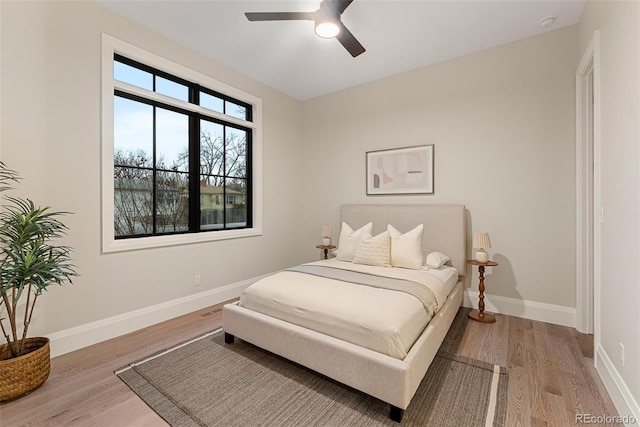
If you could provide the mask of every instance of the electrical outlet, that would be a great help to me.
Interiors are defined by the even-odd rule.
[[[197,287],[201,285],[201,276],[199,274],[194,276],[194,286]]]
[[[622,367],[626,366],[625,365],[625,358],[624,351],[625,353],[624,345],[621,343],[619,343],[619,359]]]

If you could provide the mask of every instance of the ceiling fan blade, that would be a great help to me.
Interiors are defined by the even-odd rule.
[[[291,20],[315,20],[315,12],[246,12],[245,15],[249,21],[268,21]]]
[[[332,10],[338,14],[342,14],[345,10],[353,1],[354,0],[324,0]]]
[[[340,32],[336,37],[338,40],[354,58],[361,54],[365,52],[366,50],[347,28],[340,22],[339,24],[340,28]]]

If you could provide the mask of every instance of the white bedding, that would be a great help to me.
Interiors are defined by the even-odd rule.
[[[240,306],[344,340],[402,360],[434,314],[444,303],[449,292],[457,280],[457,272],[451,267],[428,271],[363,265],[330,259],[307,264],[315,266],[324,266],[405,280],[422,284],[432,291],[433,301],[427,308],[414,296],[404,292],[351,283],[293,271],[283,271],[263,279],[250,286],[242,295],[239,302]]]
[[[438,268],[429,268],[428,271],[430,274],[434,275],[443,281],[446,291],[447,295],[452,291],[456,284],[458,280],[459,276],[458,271],[454,267],[448,266],[443,266]]]

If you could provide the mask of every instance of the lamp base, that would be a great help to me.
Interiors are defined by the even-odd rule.
[[[477,251],[475,255],[475,259],[476,261],[481,263],[485,263],[489,261],[489,257],[487,252],[483,250],[479,250],[481,251]]]

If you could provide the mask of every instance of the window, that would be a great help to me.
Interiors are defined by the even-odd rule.
[[[108,36],[103,35],[103,248],[104,252],[257,235],[261,233],[260,138],[260,100],[228,86]]]
[[[116,239],[176,233],[198,232],[251,227],[251,129],[199,111],[190,111],[157,98],[155,94],[166,95],[182,102],[200,105],[201,96],[220,113],[250,122],[252,118],[252,106],[120,55],[115,53],[113,72],[114,80],[144,89],[149,92],[144,96],[115,87],[114,93],[114,231]],[[212,205],[203,196],[217,193],[227,198],[226,206]],[[202,200],[192,204],[190,200]]]

